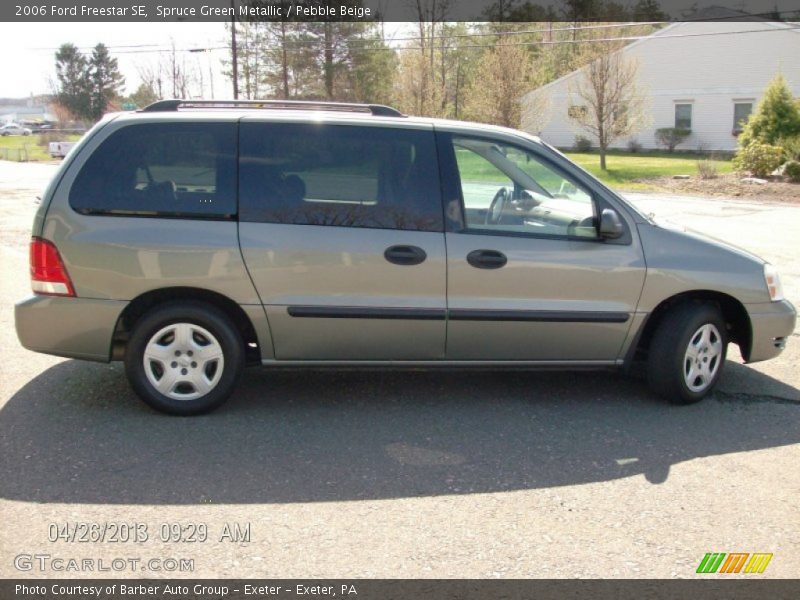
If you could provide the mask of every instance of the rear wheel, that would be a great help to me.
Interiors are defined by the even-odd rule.
[[[649,384],[655,392],[675,404],[689,404],[699,401],[710,393],[721,375],[726,357],[728,339],[726,326],[719,309],[709,303],[688,303],[676,307],[663,318],[652,339],[647,367]]]
[[[240,334],[227,316],[215,307],[200,303],[172,303],[153,309],[136,322],[126,350],[125,359],[126,373],[132,387],[147,404],[159,411],[177,415],[193,415],[208,412],[220,406],[231,394],[241,374],[244,362],[244,348]]]

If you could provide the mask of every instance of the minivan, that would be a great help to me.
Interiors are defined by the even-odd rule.
[[[654,391],[673,403],[688,404],[707,396],[722,374],[728,343],[737,344],[746,363],[777,357],[794,329],[796,315],[772,266],[745,251],[660,222],[644,214],[549,145],[520,131],[474,123],[411,117],[382,105],[273,101],[206,101],[164,100],[138,111],[105,116],[73,149],[46,190],[34,221],[30,251],[33,296],[15,305],[16,328],[22,345],[34,351],[93,361],[123,361],[132,389],[154,409],[181,416],[214,410],[232,394],[245,366],[302,367],[592,368],[626,370],[640,363]]]

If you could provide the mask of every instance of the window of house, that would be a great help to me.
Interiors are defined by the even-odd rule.
[[[85,214],[117,214],[137,216],[231,217],[236,214],[235,176],[236,172],[236,125],[232,123],[160,123],[128,125],[112,134],[100,144],[83,166],[70,189],[69,202],[74,209]]]
[[[435,141],[433,131],[363,126],[268,123],[242,123],[240,130],[240,158],[239,181],[240,221],[310,225],[431,231],[443,231],[443,218]]]
[[[584,105],[572,105],[568,107],[568,116],[573,119],[577,119],[581,118],[585,116],[587,112],[587,107]]]
[[[692,104],[688,103],[675,103],[675,129],[692,129]]]
[[[733,131],[737,133],[741,132],[750,116],[753,106],[752,102],[734,102],[734,108]]]

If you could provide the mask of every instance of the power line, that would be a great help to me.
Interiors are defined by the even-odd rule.
[[[529,42],[514,42],[501,44],[507,46],[532,46],[569,45],[597,43],[629,42],[644,39],[667,39],[720,36],[727,35],[737,35],[755,33],[764,33],[800,30],[800,26],[788,26],[783,28],[745,30],[735,31],[676,34],[666,34],[662,35],[652,34],[637,36],[624,36],[603,38],[568,40],[544,40]],[[213,47],[189,48],[165,48],[161,50],[142,50],[120,51],[115,54],[128,54],[162,52],[202,52],[226,50],[230,50],[230,46],[211,46]],[[429,49],[429,47],[417,46],[400,46],[396,47],[380,46],[369,48],[352,48],[361,51],[396,51]],[[470,48],[490,48],[498,44],[465,44],[456,46],[450,46],[443,48],[447,50]],[[440,45],[436,50],[443,50]]]
[[[593,25],[573,25],[566,27],[557,27],[526,30],[519,30],[496,32],[474,32],[462,34],[455,34],[428,36],[407,36],[385,40],[378,38],[371,39],[367,38],[353,38],[347,43],[360,42],[365,43],[379,41],[395,42],[414,41],[424,39],[442,39],[472,37],[486,37],[503,36],[558,32],[573,32],[577,31],[631,27],[642,25],[655,25],[668,24],[663,21],[650,21],[648,22],[636,22],[612,23]],[[170,50],[172,48],[159,44],[132,44],[128,45],[106,45],[109,50],[117,48],[129,49],[150,48]],[[322,39],[309,39],[307,40],[290,40],[289,43],[304,44],[313,44],[322,43]],[[61,49],[57,47],[37,47],[27,49],[34,51],[55,51]],[[92,50],[95,46],[78,46],[78,50]],[[193,51],[205,50],[201,48]]]

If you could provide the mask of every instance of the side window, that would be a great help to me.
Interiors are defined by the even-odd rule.
[[[466,229],[491,232],[502,231],[543,235],[597,238],[595,206],[591,194],[546,164],[531,152],[518,147],[482,139],[453,136],[453,145],[461,183]]]
[[[160,123],[129,125],[115,132],[99,145],[83,166],[71,187],[69,201],[74,210],[90,214],[125,214],[137,216],[180,216],[206,218],[230,217],[236,214],[236,194],[235,185],[236,125],[232,123]]]
[[[240,131],[240,164],[239,177],[240,221],[431,231],[443,231],[443,219],[434,132],[365,126],[287,124],[279,123],[242,123]]]

